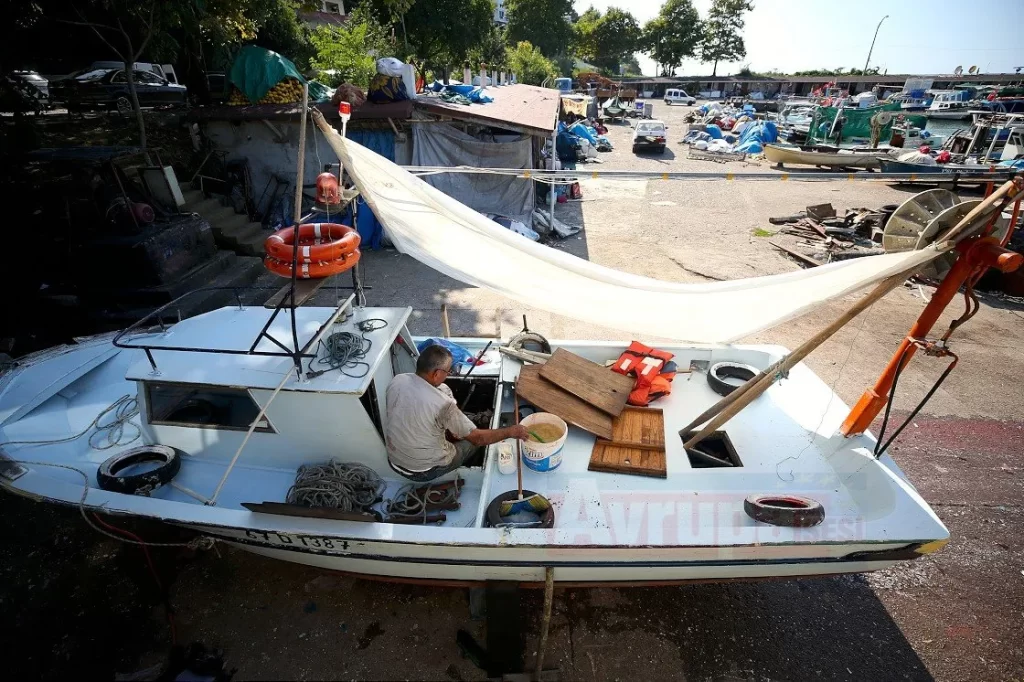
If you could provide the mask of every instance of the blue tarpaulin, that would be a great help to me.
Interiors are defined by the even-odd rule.
[[[384,235],[383,227],[363,198],[359,197],[357,201],[358,220],[355,226],[361,238],[361,248],[380,249]],[[386,131],[359,130],[355,131],[350,130],[347,137],[391,161],[395,162],[395,140],[393,132]]]

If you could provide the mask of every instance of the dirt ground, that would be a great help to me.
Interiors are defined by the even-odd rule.
[[[951,543],[937,554],[875,574],[774,582],[690,585],[682,587],[556,591],[548,661],[567,679],[793,680],[820,677],[829,679],[1000,680],[1024,678],[1024,648],[1020,634],[1024,605],[1024,414],[1022,399],[1024,306],[989,295],[978,315],[952,338],[962,363],[893,449],[893,456],[953,533]],[[157,549],[153,555],[175,613],[176,639],[221,647],[241,679],[481,679],[483,672],[460,654],[455,633],[462,628],[484,642],[483,622],[471,618],[466,591],[357,580],[222,548],[193,555]],[[18,677],[108,676],[145,667],[165,657],[170,636],[160,595],[139,550],[93,534],[72,511],[40,510],[32,503],[2,495],[0,505],[5,530],[0,601],[10,672]],[[585,228],[581,234],[553,246],[617,269],[670,280],[700,282],[786,272],[800,267],[754,233],[771,229],[767,217],[794,213],[809,204],[830,201],[837,209],[898,203],[910,195],[906,189],[850,182],[615,182],[585,179],[582,201],[558,205],[557,217]],[[454,335],[506,335],[519,329],[524,312],[532,328],[552,338],[630,339],[629,330],[604,329],[533,309],[442,276],[387,249],[364,255],[370,305],[412,305],[414,334],[438,334],[440,305],[447,304]],[[895,291],[809,357],[808,364],[850,404],[873,382],[932,292],[914,287]],[[611,129],[615,150],[584,170],[625,169],[775,172],[766,166],[688,161],[681,145],[683,109],[658,104],[655,113],[669,123],[670,145],[664,156],[633,156],[626,126]],[[797,320],[744,341],[795,346],[831,320],[850,302],[838,301]],[[942,361],[918,357],[904,375],[895,408],[905,414],[941,372]],[[538,635],[539,592],[527,592],[523,597],[528,666]]]

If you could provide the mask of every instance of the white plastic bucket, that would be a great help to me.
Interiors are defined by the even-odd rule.
[[[524,465],[533,470],[541,472],[555,470],[562,462],[562,449],[567,437],[568,431],[567,425],[561,418],[549,413],[537,412],[521,420],[521,424],[528,429],[537,424],[553,424],[561,428],[562,436],[555,441],[546,443],[537,442],[529,439],[522,442],[522,456]]]

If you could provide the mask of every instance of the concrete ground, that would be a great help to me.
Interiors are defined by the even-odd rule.
[[[962,363],[893,449],[893,456],[950,529],[953,540],[941,552],[879,573],[792,581],[695,585],[664,588],[557,590],[547,662],[568,679],[793,680],[817,677],[832,679],[997,680],[1024,678],[1024,652],[1020,631],[1024,610],[1024,400],[1023,312],[1019,305],[987,296],[978,315],[952,338]],[[192,557],[157,551],[174,609],[178,641],[198,640],[223,648],[239,679],[480,679],[484,673],[460,655],[455,638],[460,627],[484,642],[483,623],[471,620],[465,591],[356,580],[223,548]],[[668,280],[700,282],[781,273],[800,267],[754,234],[770,216],[792,214],[809,204],[830,201],[839,209],[901,202],[909,192],[881,185],[853,183],[613,182],[598,179],[582,181],[583,200],[558,206],[557,217],[585,227],[581,234],[553,246],[603,265]],[[0,611],[22,633],[14,671],[37,677],[133,670],[157,661],[167,651],[163,609],[137,549],[91,535],[74,513],[51,512],[27,526],[12,518],[32,505],[4,497],[0,503],[14,546],[4,550],[7,574]],[[525,307],[500,296],[455,282],[391,250],[364,255],[370,305],[412,305],[416,334],[439,334],[441,304],[448,305],[453,335],[505,335],[518,330],[525,312],[532,328],[552,338],[631,339],[629,330],[604,329]],[[850,404],[872,383],[925,303],[916,287],[896,290],[810,356],[806,362]],[[616,151],[602,155],[606,168],[743,170],[742,165],[687,161],[681,145],[683,109],[656,104],[656,114],[670,124],[670,150],[662,157],[637,157],[630,153],[626,126],[611,129]],[[851,302],[845,299],[748,340],[794,347],[839,314]],[[917,402],[944,366],[942,360],[916,358],[901,380],[895,409],[903,414]],[[541,594],[525,594],[527,652],[536,644]],[[11,578],[35,573],[39,576],[14,588]],[[61,547],[73,547],[73,554],[55,561]]]

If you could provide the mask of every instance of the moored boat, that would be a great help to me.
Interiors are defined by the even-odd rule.
[[[993,165],[971,164],[957,164],[953,163],[941,164],[928,164],[917,162],[905,161],[889,158],[880,158],[879,163],[883,173],[920,174],[944,174],[968,176],[982,174],[987,175],[1001,170],[999,166]]]
[[[857,168],[869,169],[878,167],[878,155],[884,155],[884,151],[879,149],[859,151],[817,151],[771,144],[765,144],[764,154],[767,159],[780,167],[785,167],[786,164],[824,167]]]

